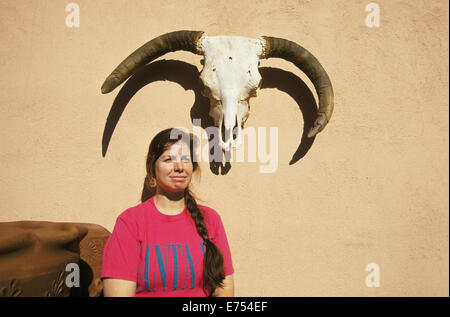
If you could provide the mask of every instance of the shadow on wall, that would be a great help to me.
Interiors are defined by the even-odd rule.
[[[194,119],[200,119],[201,127],[205,129],[215,125],[209,114],[209,99],[200,94],[204,86],[200,80],[198,69],[192,65],[181,61],[169,60],[161,60],[149,64],[145,66],[128,79],[117,95],[110,110],[105,126],[102,141],[102,153],[105,157],[114,130],[121,116],[132,97],[143,87],[152,82],[166,80],[177,83],[186,90],[194,90],[195,100],[190,112],[191,120],[194,125]],[[292,165],[304,157],[311,147],[316,137],[307,138],[307,132],[313,125],[317,111],[317,105],[313,94],[305,83],[293,73],[275,68],[263,67],[259,69],[262,79],[261,89],[268,88],[275,88],[286,93],[294,99],[298,105],[303,117],[304,125],[302,136],[298,147],[288,165]],[[226,175],[231,168],[230,162],[214,162],[214,150],[219,145],[210,143],[217,141],[212,133],[209,137],[210,155],[210,170],[217,175]],[[157,116],[152,120],[158,120]]]

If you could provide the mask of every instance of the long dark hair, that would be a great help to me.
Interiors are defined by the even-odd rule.
[[[198,206],[195,197],[188,187],[184,192],[184,198],[185,204],[195,224],[197,232],[203,240],[205,248],[205,253],[203,265],[203,287],[211,296],[217,287],[222,287],[225,278],[223,257],[220,251],[214,243],[210,240],[208,230],[205,223],[203,215]],[[199,167],[195,151],[197,143],[197,139],[192,134],[176,128],[169,128],[158,133],[153,139],[150,144],[146,162],[146,175],[144,185],[144,190],[155,193],[156,182],[155,165],[157,160],[162,154],[166,150],[172,145],[180,141],[184,141],[190,148],[191,161],[193,165],[193,172],[199,171]]]

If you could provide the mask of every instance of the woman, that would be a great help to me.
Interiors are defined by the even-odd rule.
[[[230,252],[224,228],[220,216],[211,208],[197,204],[189,189],[192,175],[200,169],[194,157],[194,139],[192,135],[177,129],[166,129],[155,136],[150,145],[147,157],[145,186],[150,190],[154,189],[155,195],[141,204],[125,210],[117,219],[113,232],[105,245],[101,275],[103,279],[105,296],[180,296],[191,297],[214,296],[234,296],[233,269]]]

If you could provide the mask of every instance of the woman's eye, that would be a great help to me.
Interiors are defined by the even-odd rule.
[[[178,159],[175,157],[169,157],[165,159],[164,162],[168,162],[175,161]],[[181,160],[185,162],[189,162],[191,161],[190,158],[191,157],[181,157]]]

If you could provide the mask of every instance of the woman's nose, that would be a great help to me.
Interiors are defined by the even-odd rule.
[[[174,170],[177,171],[183,171],[184,169],[183,162],[180,160],[178,160],[174,162]]]

